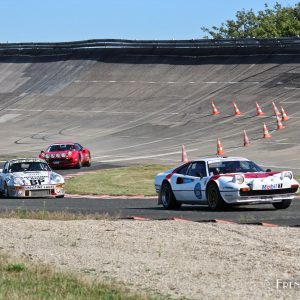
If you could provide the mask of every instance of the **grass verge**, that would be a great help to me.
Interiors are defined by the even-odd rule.
[[[127,195],[129,196],[136,195],[155,196],[156,194],[154,187],[154,178],[156,174],[171,168],[163,165],[147,165],[143,166],[137,166],[105,170],[100,170],[99,172],[92,174],[88,174],[72,178],[66,181],[66,192],[72,194],[80,194],[84,195],[87,194],[98,195],[102,194],[115,196],[122,195]]]
[[[155,299],[145,294],[137,294],[132,292],[127,288],[120,285],[95,281],[87,281],[73,274],[58,272],[53,271],[50,267],[42,265],[36,265],[25,260],[18,260],[9,258],[4,255],[0,255],[0,299],[20,299],[24,300],[31,299],[88,299],[96,299],[119,300],[124,299],[126,300]]]

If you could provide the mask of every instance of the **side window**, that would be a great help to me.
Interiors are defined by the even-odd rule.
[[[178,174],[186,175],[187,171],[188,168],[190,164],[185,164],[187,165],[184,165],[175,172]]]
[[[3,168],[3,173],[8,173],[8,168],[9,164],[10,163],[6,162]]]
[[[82,146],[77,143],[75,145],[76,150],[81,151],[82,150]]]
[[[206,177],[207,176],[206,171],[205,162],[195,162],[191,164],[189,169],[188,170],[187,175],[195,177],[199,177],[200,174],[202,177]]]

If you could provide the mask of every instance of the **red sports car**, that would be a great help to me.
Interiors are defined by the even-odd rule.
[[[81,168],[81,166],[91,166],[91,157],[90,150],[81,146],[79,143],[67,142],[63,142],[61,143],[56,143],[52,144],[48,147],[46,151],[41,151],[39,158],[46,160],[52,168],[57,168],[70,167]]]

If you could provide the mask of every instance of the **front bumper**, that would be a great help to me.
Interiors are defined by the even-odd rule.
[[[64,196],[65,193],[64,184],[47,184],[49,185],[31,186],[18,186],[8,187],[9,196],[15,198],[34,198],[47,197],[51,197]]]
[[[240,193],[240,191],[235,191],[230,193],[228,192],[221,192],[221,195],[224,201],[229,204],[260,204],[272,203],[281,202],[282,200],[289,199],[294,199],[296,191],[291,192],[290,190],[288,191],[281,191],[283,192],[278,191],[274,192],[274,190],[269,193],[259,193],[259,191],[252,191],[249,193]]]

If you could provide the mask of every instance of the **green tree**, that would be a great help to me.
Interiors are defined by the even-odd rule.
[[[228,20],[219,27],[214,26],[210,29],[205,27],[200,28],[205,32],[209,34],[213,39],[249,38],[261,37],[263,38],[286,37],[291,37],[300,36],[300,2],[293,7],[290,6],[284,7],[277,2],[272,9],[265,3],[265,9],[254,13],[252,9],[248,11],[244,10],[236,12],[236,20]]]

